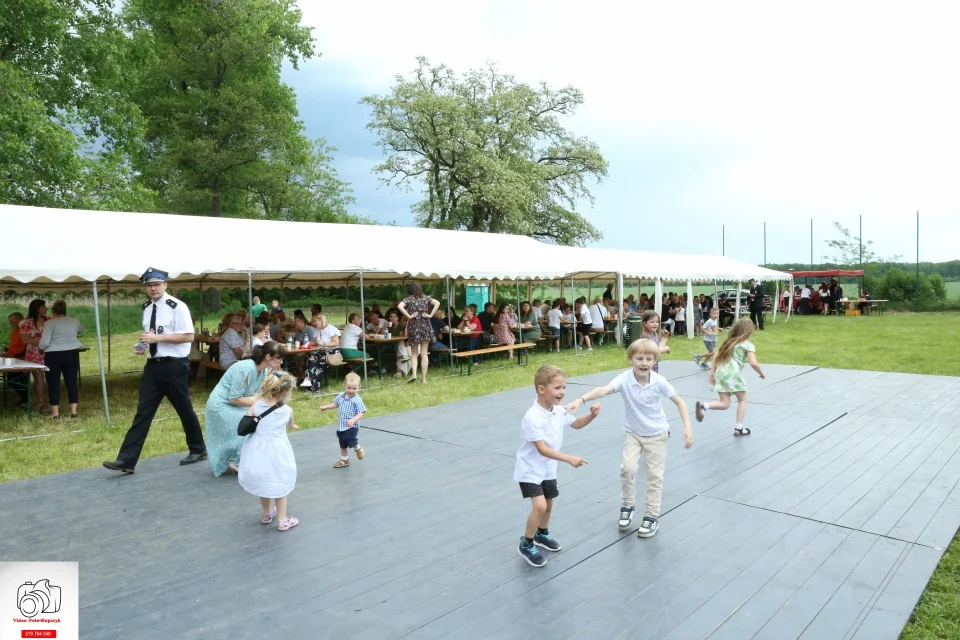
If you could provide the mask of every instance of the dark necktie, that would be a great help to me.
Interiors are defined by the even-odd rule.
[[[157,308],[156,304],[152,304],[152,309],[150,323],[150,329],[156,334],[156,326]],[[149,352],[151,357],[156,357],[157,355],[158,346],[157,343],[151,343],[149,346]]]

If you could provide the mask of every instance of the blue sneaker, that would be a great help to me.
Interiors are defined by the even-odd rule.
[[[537,532],[534,538],[534,544],[539,547],[555,552],[560,551],[562,546],[546,532],[541,533]]]
[[[521,538],[520,544],[518,550],[519,554],[523,557],[526,562],[532,566],[537,567],[542,567],[548,562],[539,551],[533,543],[527,546],[524,538]]]

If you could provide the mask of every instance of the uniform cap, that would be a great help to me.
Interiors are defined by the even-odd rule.
[[[141,279],[144,284],[160,282],[166,282],[168,278],[168,273],[151,267],[142,274]]]

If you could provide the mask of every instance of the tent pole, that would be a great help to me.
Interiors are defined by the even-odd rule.
[[[446,292],[447,308],[445,316],[447,316],[448,336],[449,346],[450,350],[448,359],[452,376],[455,372],[453,358],[454,343],[453,340],[453,331],[454,327],[450,324],[451,319],[450,312],[451,308],[455,310],[455,306],[451,297],[450,280],[448,275],[445,279],[446,287]]]
[[[592,304],[592,286],[593,278],[589,278],[591,279],[588,279],[588,294],[587,298],[588,304]]]
[[[623,330],[624,300],[623,293],[623,277],[621,272],[617,272],[616,277],[618,301],[617,324],[617,344],[624,345]]]
[[[111,320],[110,279],[107,282],[107,333],[108,347],[107,351],[108,355],[108,372],[112,372],[112,339]]]
[[[515,279],[516,292],[517,298],[517,311],[519,340],[522,344],[523,339],[522,336],[522,321],[520,317],[521,307],[520,293],[519,284],[519,280]]]
[[[571,275],[571,295],[573,299],[573,305],[572,305],[574,320],[573,327],[572,340],[575,356],[577,353],[577,349],[578,345],[577,340],[577,316],[578,310],[576,306],[577,302],[576,303],[575,287],[573,275]]]
[[[695,321],[693,311],[693,295],[692,280],[688,279],[687,284],[687,297],[686,314],[687,318],[686,325],[688,339],[692,339],[694,336],[694,327]]]
[[[788,302],[787,317],[784,322],[788,322],[792,314],[794,299],[794,295],[793,291],[794,287],[792,277],[788,282],[787,286],[789,287]]]
[[[366,319],[363,315],[364,302],[363,285],[363,274],[361,270],[359,273],[360,291],[360,304],[362,321],[362,325],[365,325]],[[363,381],[364,389],[368,389],[368,373],[366,356],[363,359]],[[366,339],[366,327],[363,326],[361,336],[364,354],[368,354]]]
[[[253,327],[254,321],[252,311],[252,273],[248,271],[248,307],[249,327],[249,335],[251,350],[252,352]]]
[[[98,353],[99,357],[99,365],[104,405],[107,427],[111,428],[111,423],[106,384],[106,375],[104,366],[102,338],[101,332],[97,283],[95,279],[93,282],[93,289],[95,320]]]
[[[737,296],[735,305],[736,311],[735,316],[735,320],[739,320],[741,316],[741,300],[742,286],[742,282],[738,280],[737,285]]]
[[[775,297],[773,300],[772,308],[773,310],[773,324],[776,324],[777,314],[778,309],[780,301],[779,288],[779,279],[775,283]]]
[[[655,281],[654,305],[654,309],[658,317],[660,317],[662,312],[662,306],[663,288],[662,281],[659,277]],[[662,323],[662,317],[661,319],[661,325]]]
[[[203,277],[201,276],[199,285],[200,291],[200,330],[202,335],[203,330],[204,320],[204,302],[203,281]]]

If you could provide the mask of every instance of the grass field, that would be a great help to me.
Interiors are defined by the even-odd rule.
[[[955,299],[960,298],[960,281],[951,281],[945,283],[947,292],[948,299]]]
[[[822,367],[948,375],[957,375],[960,352],[958,313],[888,314],[863,317],[794,317],[789,323],[773,325],[753,336],[760,363],[805,364]],[[112,375],[107,379],[113,428],[107,428],[103,411],[95,348],[81,356],[85,377],[78,420],[53,422],[36,416],[31,422],[20,412],[0,410],[0,483],[99,465],[103,460],[113,459],[135,412],[139,375]],[[529,385],[536,367],[547,362],[558,364],[573,376],[627,367],[623,350],[614,347],[605,347],[582,356],[532,355],[528,367],[495,363],[482,365],[478,374],[470,377],[449,377],[450,368],[433,369],[429,386],[410,386],[387,377],[381,384],[371,377],[372,389],[363,392],[370,415],[379,415],[439,404]],[[909,640],[925,638],[960,638],[960,543],[956,538],[946,553],[902,638]],[[146,457],[184,452],[183,432],[173,409],[166,403],[161,407],[142,456]],[[303,394],[292,402],[297,422],[304,429],[325,427],[336,422],[333,413],[320,414],[318,401]],[[141,370],[143,361],[131,352],[137,333],[114,335],[113,367],[115,371]],[[703,344],[698,340],[671,339],[672,352],[665,359],[689,359]],[[201,382],[195,382],[192,391],[194,407],[202,413],[208,393]],[[84,342],[94,346],[89,333]]]

